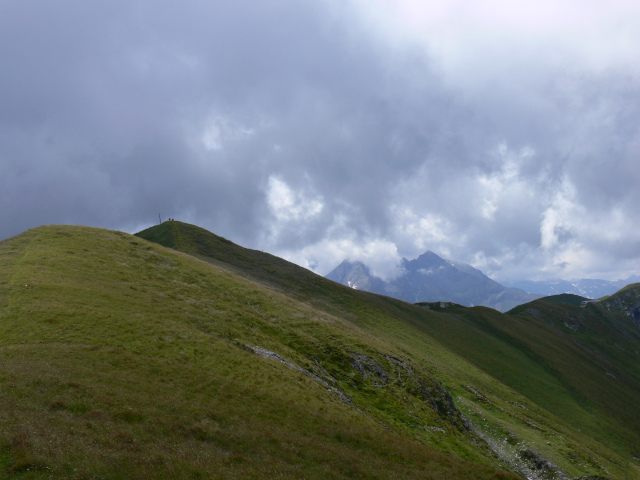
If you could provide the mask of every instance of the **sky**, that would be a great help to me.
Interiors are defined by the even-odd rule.
[[[77,224],[136,232],[168,218],[196,224],[246,247],[267,251],[325,275],[346,258],[366,262],[379,277],[390,278],[397,274],[399,261],[431,250],[448,259],[471,264],[498,281],[585,278],[621,279],[640,272],[640,3],[636,0],[434,1],[385,0],[145,1],[3,0],[0,13],[0,239],[43,224]]]

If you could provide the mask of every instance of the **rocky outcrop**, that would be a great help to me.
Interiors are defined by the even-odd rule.
[[[469,427],[465,418],[455,405],[451,396],[441,383],[432,377],[423,374],[419,374],[407,363],[390,355],[386,355],[378,360],[370,356],[358,353],[352,353],[350,361],[355,371],[363,377],[371,380],[376,388],[398,390],[403,394],[408,394],[422,402],[426,403],[432,409],[442,418],[461,431],[467,431]]]
[[[324,387],[343,402],[355,408],[362,413],[374,411],[376,391],[395,399],[396,407],[403,405],[420,405],[433,410],[437,416],[460,432],[468,432],[470,428],[467,420],[455,405],[451,396],[441,383],[431,375],[421,369],[388,354],[351,352],[333,352],[333,361],[332,365],[324,364],[317,357],[313,357],[312,368],[307,369],[283,357],[277,353],[258,346],[242,346],[246,349],[262,357],[278,361],[310,378]],[[440,432],[445,432],[442,428],[424,424],[425,429],[436,429]],[[342,369],[336,369],[336,364],[343,365]],[[367,390],[367,384],[375,388]],[[355,401],[356,396],[361,400]]]
[[[599,302],[597,305],[609,311],[617,311],[632,319],[637,326],[640,327],[640,284],[633,284],[622,290],[610,297]]]

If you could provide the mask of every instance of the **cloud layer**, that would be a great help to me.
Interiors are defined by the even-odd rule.
[[[640,272],[640,69],[640,9],[631,2],[562,2],[535,2],[523,9],[496,2],[427,2],[299,1],[248,2],[134,2],[5,2],[0,8],[0,56],[4,63],[0,92],[0,238],[46,223],[76,223],[135,231],[155,222],[159,214],[196,223],[245,246],[267,250],[325,274],[345,257],[368,261],[381,276],[393,276],[399,257],[413,258],[428,249],[475,266],[499,279],[587,276],[615,279]]]

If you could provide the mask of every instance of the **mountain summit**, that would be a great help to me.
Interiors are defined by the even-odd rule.
[[[520,289],[506,287],[491,279],[470,265],[446,260],[431,251],[427,251],[414,260],[401,259],[401,274],[393,279],[386,281],[372,274],[369,268],[361,262],[344,261],[325,277],[329,279],[350,287],[389,296],[412,303],[446,301],[468,306],[484,305],[502,311],[506,311],[520,304],[540,298],[541,295],[529,294]]]

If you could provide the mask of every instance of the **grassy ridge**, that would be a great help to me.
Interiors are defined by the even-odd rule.
[[[600,467],[607,464],[632,472],[630,479],[638,473],[632,457],[637,455],[636,428],[638,416],[634,409],[640,390],[632,374],[614,381],[609,364],[617,364],[621,357],[594,358],[589,342],[579,343],[559,327],[551,310],[542,315],[536,308],[550,308],[569,316],[574,315],[571,305],[532,302],[534,314],[503,315],[491,309],[473,308],[424,309],[388,298],[352,290],[325,280],[301,268],[261,252],[246,250],[196,227],[173,221],[138,234],[153,241],[168,231],[179,232],[182,237],[190,239],[184,250],[206,260],[236,269],[249,278],[297,296],[315,307],[343,318],[406,352],[411,358],[419,359],[439,377],[455,395],[461,408],[471,405],[480,419],[487,417],[486,406],[490,404],[497,427],[496,436],[514,436],[533,443],[570,474],[605,474],[608,470]],[[527,419],[513,409],[519,395],[528,400],[528,411],[538,410]],[[609,328],[601,321],[590,317],[590,332]],[[488,392],[484,397],[495,396],[492,402],[478,402],[477,389]],[[582,458],[598,458],[590,468]],[[557,442],[558,437],[573,436],[572,441]],[[535,429],[541,423],[547,424],[549,428]],[[469,384],[479,388],[468,389]]]
[[[435,311],[344,287],[271,255],[242,248],[201,229],[178,222],[167,222],[139,234],[189,255],[123,233],[80,227],[42,227],[0,243],[0,471],[10,478],[302,478],[517,478],[496,468],[557,478],[559,469],[570,477],[597,475],[616,478],[637,478],[640,471],[631,458],[636,417],[611,423],[626,401],[636,401],[636,389],[618,390],[615,382],[595,396],[578,380],[593,374],[596,382],[613,378],[599,371],[602,362],[586,363],[577,333],[546,316],[545,322],[526,310],[506,316],[489,309],[456,307]],[[631,396],[606,415],[597,400],[618,394]],[[553,354],[572,368],[566,372],[547,357]],[[616,372],[633,378],[633,361]],[[609,321],[619,321],[596,310]]]
[[[473,449],[469,435],[434,410],[410,385],[417,378],[428,388],[437,390],[439,383],[417,364],[412,366],[417,376],[389,381],[382,390],[351,367],[352,352],[390,366],[384,354],[404,359],[402,353],[345,322],[291,298],[208,264],[121,233],[78,227],[41,227],[0,244],[1,299],[0,338],[0,471],[8,478],[342,478],[515,478],[505,473],[438,452],[415,441],[419,430],[425,443],[435,435],[446,437],[439,449],[459,452],[463,456],[490,463],[486,455]],[[350,394],[349,403],[305,371],[333,379],[338,389]],[[275,351],[299,370],[272,358],[262,358],[247,347],[256,346]],[[404,396],[412,403],[413,413],[399,414]],[[299,351],[313,354],[329,371],[317,367]],[[449,433],[423,428],[427,424]]]
[[[548,302],[555,302],[560,303],[577,306],[581,306],[585,302],[590,300],[588,298],[573,294],[563,293],[564,294],[552,295],[543,297],[543,301]]]

